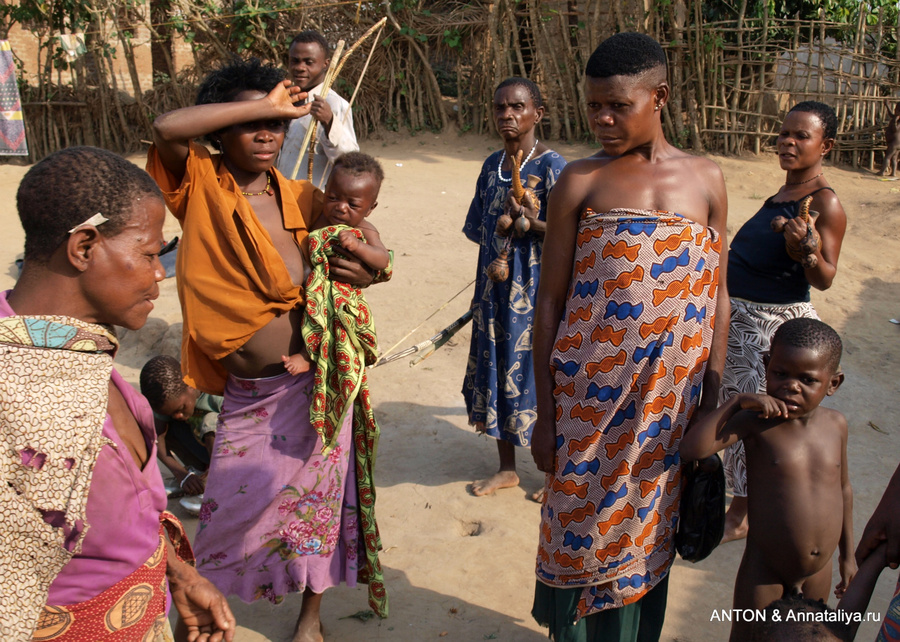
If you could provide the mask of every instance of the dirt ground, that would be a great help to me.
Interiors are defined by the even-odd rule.
[[[390,598],[390,618],[381,621],[360,616],[366,609],[365,587],[332,589],[323,600],[326,640],[482,640],[539,641],[547,637],[530,616],[540,508],[527,497],[543,483],[526,450],[517,453],[522,486],[480,499],[469,494],[468,485],[496,469],[496,447],[491,439],[476,436],[468,425],[460,392],[470,333],[467,327],[448,345],[414,368],[404,359],[370,371],[372,397],[382,429],[376,477],[378,490],[377,513],[385,550],[381,557]],[[849,222],[835,285],[826,292],[813,291],[813,301],[822,319],[834,326],[844,339],[846,383],[828,403],[846,414],[850,427],[849,462],[855,495],[854,512],[857,540],[900,458],[897,383],[900,367],[900,327],[888,321],[900,315],[900,228],[888,222],[900,213],[900,182],[877,181],[871,173],[827,167],[825,172],[847,211]],[[394,280],[371,289],[367,295],[376,319],[381,349],[385,351],[415,330],[400,347],[423,341],[463,313],[469,305],[477,250],[460,231],[483,159],[500,145],[496,138],[451,133],[366,141],[361,147],[381,160],[387,176],[372,222],[396,255]],[[699,565],[677,561],[672,572],[664,639],[684,642],[727,638],[729,624],[713,620],[714,610],[728,609],[743,542],[725,544]],[[148,324],[140,331],[123,333],[123,347],[117,359],[121,372],[135,385],[140,367],[154,353],[178,354],[181,326],[174,279],[167,279]],[[773,155],[742,158],[713,158],[724,169],[729,195],[729,233],[733,233],[785,179]],[[15,211],[15,190],[27,167],[0,165],[0,240],[0,289],[12,287],[24,238]],[[232,599],[239,626],[237,641],[287,640],[300,607],[297,596],[276,608],[264,602],[248,605]],[[883,614],[898,576],[896,571],[884,571],[868,610]],[[553,147],[569,159],[590,155],[596,148],[561,144]],[[858,640],[873,640],[877,625],[862,624]],[[192,529],[197,526],[174,499],[169,505]],[[176,221],[167,221],[167,238],[179,233]]]

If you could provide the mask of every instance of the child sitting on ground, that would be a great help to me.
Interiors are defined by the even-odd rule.
[[[312,226],[312,234],[330,226],[344,226],[358,230],[359,234],[351,229],[341,229],[336,236],[339,246],[359,259],[374,272],[388,268],[390,258],[389,253],[383,244],[376,228],[366,220],[377,205],[377,197],[384,178],[383,170],[377,160],[366,154],[358,152],[349,152],[339,157],[336,161],[325,191],[324,209]],[[309,364],[307,359],[301,352],[290,356],[281,356],[287,371],[296,376],[308,370]]]
[[[140,374],[141,393],[147,398],[153,410],[157,436],[158,458],[173,474],[181,489],[188,495],[199,495],[203,493],[215,436],[217,419],[222,407],[222,397],[203,393],[183,382],[180,362],[169,356],[160,355],[152,358],[143,367]],[[196,474],[191,468],[203,471],[203,474]],[[174,452],[181,461],[172,456]]]
[[[705,458],[742,438],[745,444],[749,494],[749,528],[747,544],[737,576],[733,602],[734,609],[761,609],[774,601],[798,591],[815,600],[827,600],[831,584],[831,557],[838,546],[841,580],[834,592],[840,598],[857,571],[853,550],[852,517],[852,494],[847,463],[847,422],[840,412],[818,406],[825,397],[833,394],[845,378],[839,369],[842,346],[838,334],[823,322],[805,317],[786,321],[774,334],[766,366],[767,394],[741,393],[696,423],[681,442],[680,452],[685,461]],[[749,639],[748,623],[735,621],[731,633],[731,640]]]

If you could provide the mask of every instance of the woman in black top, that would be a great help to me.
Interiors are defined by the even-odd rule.
[[[840,202],[824,176],[821,163],[834,146],[837,124],[834,109],[822,103],[807,100],[796,105],[785,118],[777,140],[777,151],[780,165],[786,172],[785,183],[737,233],[730,246],[727,275],[728,289],[731,299],[731,321],[726,362],[720,393],[720,403],[740,392],[765,392],[765,369],[763,359],[775,331],[786,319],[817,316],[810,302],[810,286],[820,290],[828,289],[833,282],[846,225],[846,216]],[[747,495],[743,445],[740,441],[725,451],[726,475],[735,495],[728,512],[723,542],[745,537],[747,532]],[[808,235],[808,225],[821,236],[814,267],[805,268],[787,254],[786,244],[796,245]],[[809,209],[819,214],[807,224],[798,216],[802,202],[812,195]],[[772,231],[771,222],[777,215],[788,219],[782,235]]]

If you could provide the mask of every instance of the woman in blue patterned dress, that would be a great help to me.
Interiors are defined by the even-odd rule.
[[[463,390],[470,424],[478,431],[497,439],[500,466],[496,474],[473,483],[472,492],[478,496],[491,494],[497,489],[517,486],[519,482],[515,464],[515,446],[530,447],[531,433],[536,417],[536,402],[531,352],[535,297],[537,292],[545,222],[547,195],[566,163],[562,157],[537,140],[534,130],[544,113],[540,91],[532,81],[520,77],[512,77],[503,81],[496,90],[493,103],[495,124],[505,147],[488,157],[482,168],[463,231],[470,240],[480,245],[473,302],[473,331]],[[541,209],[515,202],[511,193],[513,165],[511,159],[521,150],[525,157],[519,170],[524,183],[530,174],[540,179],[534,189]],[[528,219],[529,229],[521,235],[514,233],[505,237],[495,233],[497,219],[504,213]],[[488,275],[488,267],[508,245],[509,276],[503,281],[494,281]]]

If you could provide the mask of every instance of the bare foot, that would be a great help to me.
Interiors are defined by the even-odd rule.
[[[476,496],[484,496],[493,494],[497,489],[516,487],[519,483],[519,478],[515,471],[501,470],[489,478],[473,482],[472,487],[472,493]]]
[[[530,497],[531,500],[538,503],[542,503],[545,495],[546,487],[541,487],[539,490],[531,494]]]
[[[297,623],[292,642],[324,642],[324,634],[321,622],[317,623],[304,623],[301,618]]]

